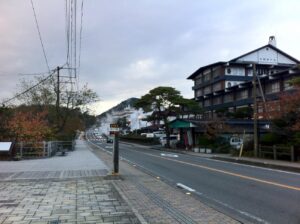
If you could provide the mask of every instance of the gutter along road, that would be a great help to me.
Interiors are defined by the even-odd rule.
[[[176,154],[152,149],[149,147],[120,143],[119,148],[121,158],[146,170],[152,174],[162,179],[175,186],[179,183],[188,187],[195,191],[190,193],[202,201],[218,210],[243,222],[258,223],[300,223],[300,174],[245,165],[213,160],[213,159],[183,154]],[[113,145],[104,143],[96,140],[90,140],[91,143],[107,151],[112,152]],[[120,167],[120,173],[122,173],[122,167]]]

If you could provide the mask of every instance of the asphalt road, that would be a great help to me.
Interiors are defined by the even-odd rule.
[[[183,154],[177,154],[154,150],[149,147],[126,144],[121,143],[119,147],[121,157],[141,167],[172,184],[180,183],[196,191],[192,193],[202,201],[222,212],[234,217],[243,222],[260,223],[300,223],[300,174],[245,165],[213,160],[213,159]],[[91,142],[108,151],[112,151],[112,144],[91,140]]]

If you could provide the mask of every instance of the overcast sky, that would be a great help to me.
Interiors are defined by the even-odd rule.
[[[80,85],[86,83],[99,94],[101,101],[94,106],[94,113],[99,114],[120,102],[130,97],[139,97],[155,87],[164,85],[175,87],[186,97],[193,98],[192,81],[185,79],[193,72],[200,67],[214,62],[228,60],[267,44],[270,35],[276,35],[277,47],[294,57],[300,60],[300,12],[300,1],[284,0],[256,0],[212,0],[208,1],[188,0],[84,0],[84,6],[80,81]],[[33,15],[30,0],[0,0],[0,100],[10,97],[19,90],[15,87],[21,77],[19,73],[39,73],[47,70]],[[33,0],[47,56],[51,69],[66,62],[65,0]],[[78,0],[78,15],[80,11],[81,0]]]

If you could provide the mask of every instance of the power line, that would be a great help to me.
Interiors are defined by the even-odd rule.
[[[43,79],[38,82],[38,83],[33,86],[32,86],[24,91],[9,99],[2,102],[1,104],[5,104],[17,98],[33,89],[46,81],[50,78],[52,77],[52,76],[55,72],[55,71],[53,72],[49,75]]]
[[[77,78],[77,82],[79,82],[80,69],[81,63],[81,55],[82,39],[82,35],[83,19],[83,8],[84,0],[82,0],[81,7],[81,13],[80,28],[80,35],[79,39],[80,37],[79,44],[79,54],[78,67]],[[77,84],[77,88],[78,90],[78,86]]]
[[[74,50],[75,48],[74,55],[74,67],[77,68],[77,56],[76,58],[77,54],[77,0],[74,0],[74,10],[75,8],[74,13],[74,40],[75,38],[74,43]],[[77,70],[78,69],[75,69],[74,74],[75,74],[75,78],[76,78]]]
[[[65,26],[66,32],[66,40],[67,48],[66,46],[67,52],[67,57],[66,61],[68,64],[69,58],[69,53],[70,41],[69,43],[70,37],[69,38],[70,30],[70,17],[69,19],[70,13],[70,5],[68,1],[69,0],[65,0],[65,24],[66,28]]]
[[[43,52],[43,53],[45,60],[48,70],[49,74],[51,72],[50,69],[48,62],[48,61],[45,50],[41,35],[38,22],[35,10],[33,3],[33,0],[31,0],[31,3],[34,15],[35,20],[38,33],[42,48]]]
[[[70,59],[69,63],[72,68],[73,66],[73,0],[71,0],[70,5],[71,3],[70,8],[70,46],[71,44],[70,49]]]

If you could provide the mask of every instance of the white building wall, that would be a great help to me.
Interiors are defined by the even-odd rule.
[[[296,64],[293,61],[284,55],[275,50],[270,48],[271,47],[266,47],[264,48],[240,58],[236,61],[247,62],[253,62],[261,64],[275,64],[273,65],[282,64]]]

